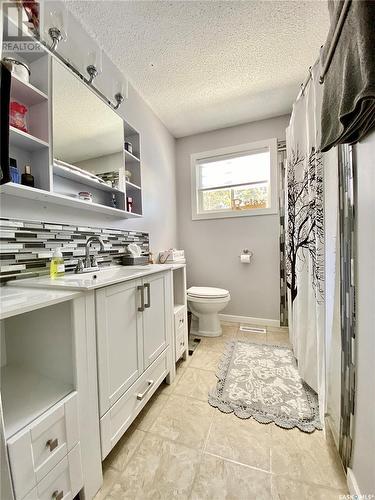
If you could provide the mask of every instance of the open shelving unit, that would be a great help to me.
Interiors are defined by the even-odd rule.
[[[124,155],[126,175],[126,202],[130,196],[133,201],[132,213],[142,214],[142,192],[140,150],[140,135],[135,129],[125,122],[124,123],[124,135],[125,139],[124,143],[132,143],[132,150],[131,154],[124,146]]]
[[[1,400],[4,422],[4,432],[6,441],[32,422],[50,408],[76,389],[75,373],[73,368],[74,358],[74,322],[72,312],[72,304],[68,301],[7,318],[0,321],[0,333],[2,350],[0,363],[1,367]]]
[[[0,194],[5,194],[17,197],[53,203],[58,205],[81,209],[86,209],[94,212],[98,212],[118,218],[138,218],[142,215],[135,213],[127,213],[124,216],[124,210],[107,206],[96,203],[90,203],[82,200],[57,193],[12,183],[8,183],[0,186]]]
[[[1,368],[1,387],[2,397],[4,401],[4,418],[5,438],[8,439],[74,390],[73,385],[59,381],[40,374],[33,370],[28,369],[23,366],[16,366],[9,365]]]
[[[35,182],[34,188],[11,182],[0,186],[0,193],[17,197],[50,202],[60,205],[97,212],[118,218],[136,218],[142,216],[142,193],[140,135],[133,127],[123,120],[124,128],[123,171],[120,172],[120,188],[115,188],[75,172],[60,167],[54,163],[52,124],[53,119],[52,82],[53,74],[52,67],[53,55],[39,42],[28,36],[38,49],[32,52],[15,53],[3,51],[1,57],[11,57],[27,64],[30,69],[30,78],[27,82],[12,74],[11,89],[11,99],[27,106],[27,132],[11,126],[9,135],[10,157],[16,160],[20,175],[24,172],[25,165],[29,165]],[[81,191],[90,191],[94,197],[92,203],[79,199],[77,193]],[[131,142],[133,147],[132,154],[125,149],[125,142]],[[133,201],[131,211],[127,210],[129,198]],[[126,169],[130,175],[126,181]],[[71,71],[66,66],[65,71]]]

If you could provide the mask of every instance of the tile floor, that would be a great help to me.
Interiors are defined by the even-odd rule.
[[[306,499],[323,500],[339,500],[340,496],[347,494],[346,481],[331,435],[325,440],[323,432],[316,431],[312,434],[305,434],[297,429],[285,430],[272,424],[264,425],[252,420],[241,420],[231,414],[223,414],[207,404],[207,392],[216,384],[215,369],[226,342],[232,338],[241,338],[257,342],[288,345],[288,337],[284,328],[268,328],[267,334],[240,333],[238,324],[224,323],[223,328],[223,337],[213,339],[203,338],[193,356],[179,363],[176,378],[172,385],[162,385],[105,461],[103,465],[105,483],[94,500],[134,500],[155,499],[166,500],[171,498],[201,500],[302,500]]]

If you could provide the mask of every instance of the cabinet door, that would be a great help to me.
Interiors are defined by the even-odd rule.
[[[156,274],[143,279],[143,283],[145,298],[145,309],[143,315],[143,339],[144,361],[145,368],[149,366],[160,354],[168,346],[169,321],[168,323],[169,299],[170,286],[168,286],[170,277],[165,274]]]
[[[97,336],[98,350],[99,394],[100,417],[104,414],[135,381],[143,372],[142,319],[142,313],[138,311],[140,304],[142,290],[140,280],[134,280],[100,289],[96,293]]]

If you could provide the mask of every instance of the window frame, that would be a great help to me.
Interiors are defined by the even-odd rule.
[[[191,154],[191,194],[192,220],[212,219],[266,215],[273,215],[278,213],[278,163],[277,138],[270,139],[212,150]],[[217,161],[221,157],[230,156],[232,157],[241,156],[245,153],[255,153],[263,149],[268,149],[270,153],[270,206],[266,208],[258,208],[242,210],[199,211],[200,204],[199,197],[202,192],[199,184],[200,178],[199,161],[206,159]],[[232,187],[228,185],[223,187]]]

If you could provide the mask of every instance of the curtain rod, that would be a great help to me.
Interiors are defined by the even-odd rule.
[[[351,0],[345,0],[344,4],[339,17],[334,33],[328,52],[326,61],[323,68],[322,73],[319,79],[319,83],[323,84],[325,76],[330,66],[335,50],[337,46],[338,42],[351,2]],[[300,86],[300,92],[297,97],[297,99],[302,95],[304,95],[304,92],[308,84],[312,77],[312,68],[310,65],[308,76],[304,82]]]

